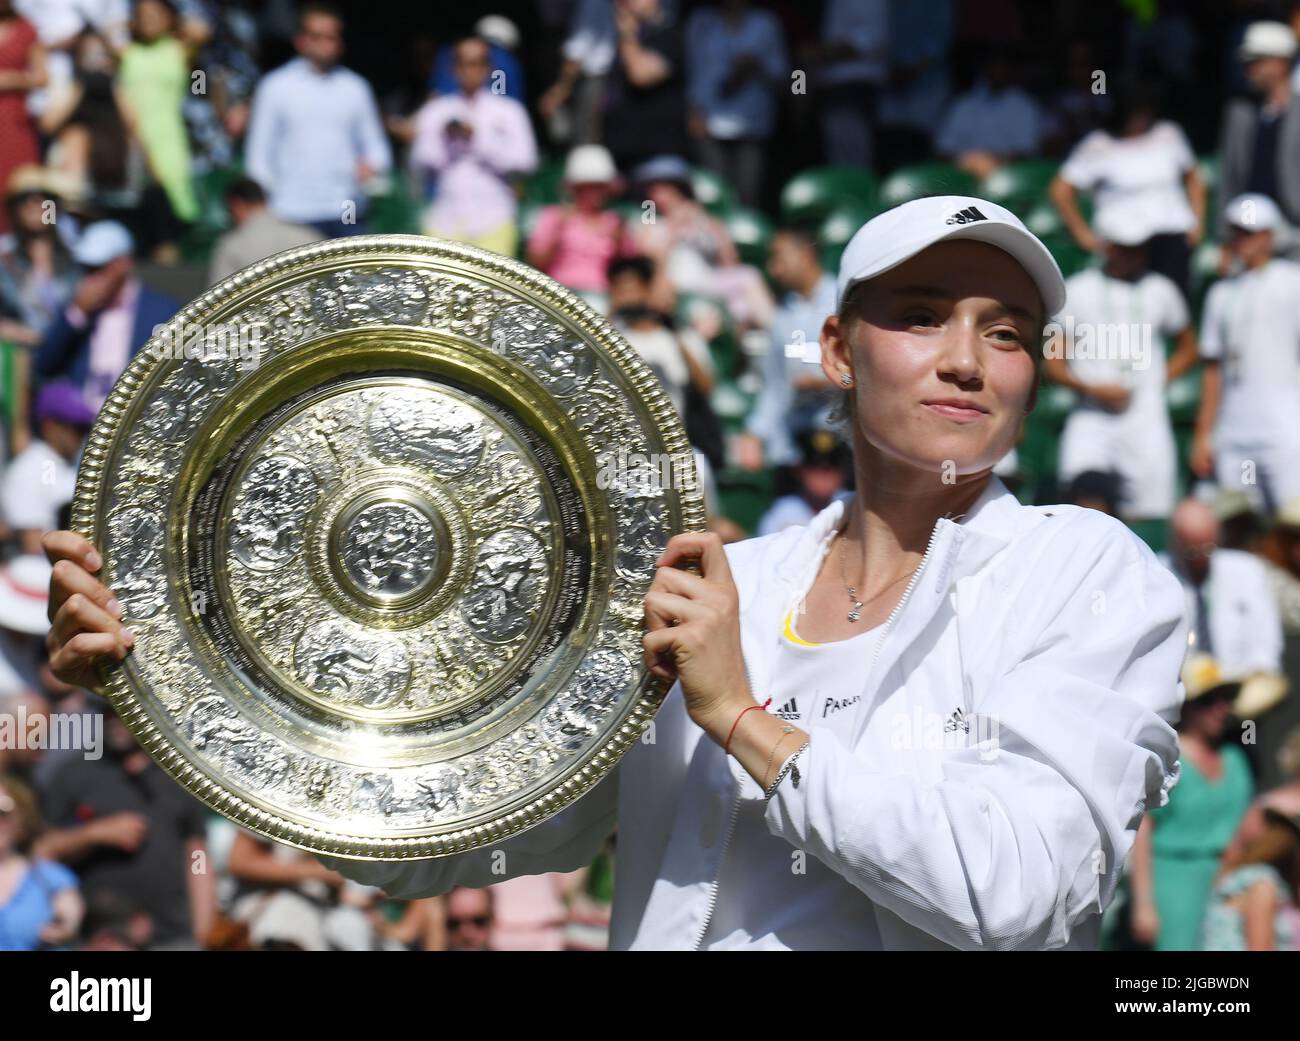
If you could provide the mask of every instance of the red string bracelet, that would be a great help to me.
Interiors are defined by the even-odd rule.
[[[762,705],[755,704],[748,707],[740,712],[734,722],[724,746],[724,754],[729,754],[729,748],[730,742],[739,723],[744,714],[751,710],[760,709],[765,710],[773,702],[770,696]]]

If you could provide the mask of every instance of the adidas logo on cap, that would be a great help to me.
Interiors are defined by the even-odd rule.
[[[955,224],[965,224],[989,219],[976,207],[972,206],[963,209],[948,217],[945,223],[950,225]]]

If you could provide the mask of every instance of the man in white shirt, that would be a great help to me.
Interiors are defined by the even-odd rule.
[[[1187,600],[1187,617],[1190,624],[1190,643],[1200,653],[1212,655],[1226,675],[1239,679],[1254,673],[1278,674],[1281,670],[1283,636],[1280,617],[1263,560],[1247,552],[1220,547],[1220,527],[1211,505],[1190,497],[1178,505],[1170,522],[1170,551],[1161,557],[1183,584]]]
[[[303,9],[294,43],[299,56],[263,78],[253,98],[246,152],[246,172],[270,193],[272,211],[285,221],[310,225],[329,238],[363,232],[367,183],[391,167],[391,154],[371,88],[363,78],[339,64],[343,48],[343,21],[335,9],[323,4],[311,4]]]
[[[1263,512],[1271,514],[1300,493],[1300,265],[1273,256],[1277,231],[1285,226],[1276,204],[1265,195],[1247,193],[1232,200],[1227,206],[1228,248],[1243,270],[1215,284],[1207,295],[1201,330],[1201,355],[1206,362],[1193,456],[1193,469],[1202,476],[1213,476],[1222,487],[1244,489]]]
[[[18,537],[24,553],[42,554],[41,538],[44,533],[59,528],[59,510],[74,497],[76,476],[75,465],[84,437],[94,423],[95,413],[85,401],[78,387],[69,381],[47,383],[38,393],[33,408],[33,417],[39,436],[5,468],[0,484],[0,503],[5,521]]]
[[[1197,363],[1196,341],[1186,305],[1176,285],[1163,275],[1149,270],[1144,228],[1111,215],[1097,221],[1096,232],[1104,242],[1105,268],[1085,270],[1067,279],[1067,306],[1050,329],[1044,370],[1050,379],[1076,392],[1080,399],[1067,421],[1061,442],[1058,473],[1065,484],[1086,471],[1114,472],[1122,481],[1120,515],[1129,520],[1166,518],[1172,513],[1176,499],[1176,448],[1165,396],[1166,386]],[[1166,362],[1165,338],[1175,339],[1176,349]]]

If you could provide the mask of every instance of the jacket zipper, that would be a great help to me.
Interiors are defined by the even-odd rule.
[[[718,866],[718,875],[711,884],[708,905],[704,919],[692,949],[700,950],[716,908],[719,892],[719,880],[724,860],[741,806],[740,791],[740,782],[734,782],[736,790],[728,825],[720,852]],[[936,522],[921,561],[898,602],[885,623],[881,638],[876,644],[872,662],[872,673],[874,671],[885,640],[925,569],[938,535],[939,526]],[[747,679],[752,693],[754,688],[748,662],[744,662]]]
[[[717,875],[711,883],[709,899],[705,917],[692,949],[696,951],[700,949],[715,911],[719,892],[719,881],[723,863],[741,806],[741,784],[733,778],[735,793],[729,821],[720,851]],[[753,685],[748,662],[743,662],[751,692],[753,692]]]
[[[872,671],[873,675],[884,644],[898,617],[924,572],[938,535],[939,525],[936,523],[922,558],[918,566],[899,601],[886,620],[881,638],[876,644],[872,661]]]

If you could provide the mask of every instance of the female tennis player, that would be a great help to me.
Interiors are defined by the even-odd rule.
[[[645,603],[647,668],[676,681],[650,731],[598,785],[558,815],[494,847],[439,860],[369,863],[320,858],[344,874],[409,898],[588,864],[616,824],[619,840],[611,948],[1035,949],[1096,947],[1098,928],[1146,808],[1163,804],[1178,775],[1179,672],[1186,645],[1184,602],[1177,581],[1122,524],[1100,513],[1068,506],[1023,507],[993,474],[1034,404],[1044,324],[1064,303],[1063,279],[1049,252],[1011,212],[981,199],[939,196],[906,203],[871,220],[850,241],[838,275],[839,306],[821,327],[821,368],[845,390],[858,492],[852,502],[834,502],[805,526],[725,547],[712,534],[682,534],[667,544]],[[53,561],[51,650],[58,675],[86,683],[95,656],[122,659],[130,648],[108,591],[92,577],[100,561],[86,541],[62,531],[45,539]]]

